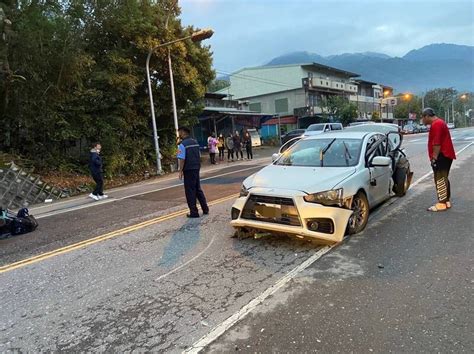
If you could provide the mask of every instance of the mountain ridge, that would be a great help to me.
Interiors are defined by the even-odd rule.
[[[364,79],[377,82],[394,87],[398,91],[420,92],[439,87],[453,87],[460,91],[474,91],[474,46],[440,43],[428,45],[418,49],[413,49],[402,57],[392,57],[382,53],[373,52],[345,53],[336,55],[324,56],[306,51],[298,51],[284,54],[273,59],[263,66],[294,64],[314,62],[357,73]]]

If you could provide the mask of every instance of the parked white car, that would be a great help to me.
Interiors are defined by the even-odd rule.
[[[299,139],[281,154],[274,156],[274,162],[248,178],[243,183],[240,196],[233,205],[231,213],[232,218],[231,225],[235,227],[238,236],[264,231],[280,234],[286,234],[328,242],[340,242],[346,233],[354,234],[363,230],[367,223],[370,209],[390,198],[394,190],[399,195],[404,195],[409,186],[412,174],[409,167],[409,163],[400,148],[402,136],[398,133],[393,131],[386,134],[375,132],[348,132],[344,131]],[[390,135],[396,135],[397,139],[392,139]],[[398,139],[398,144],[393,144]]]
[[[313,124],[309,126],[306,130],[304,134],[304,136],[313,136],[321,134],[326,132],[337,131],[343,130],[343,127],[341,123],[319,123],[317,124]]]

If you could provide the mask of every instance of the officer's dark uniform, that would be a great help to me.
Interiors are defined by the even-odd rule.
[[[200,185],[200,153],[199,144],[193,139],[187,136],[181,143],[179,147],[180,150],[184,149],[184,154],[182,150],[178,153],[178,157],[185,160],[183,169],[185,193],[188,206],[190,210],[190,216],[195,217],[199,216],[198,210],[196,206],[196,198],[199,202],[204,214],[208,214],[209,210],[204,193],[203,192]]]

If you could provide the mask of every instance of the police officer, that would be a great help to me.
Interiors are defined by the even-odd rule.
[[[197,218],[200,216],[196,205],[196,199],[198,200],[201,206],[203,213],[207,215],[209,211],[205,196],[200,185],[200,152],[199,145],[195,140],[190,137],[190,130],[185,127],[180,127],[178,130],[181,141],[178,147],[178,152],[177,156],[179,163],[179,178],[184,180],[185,195],[190,212],[186,217],[193,218]]]

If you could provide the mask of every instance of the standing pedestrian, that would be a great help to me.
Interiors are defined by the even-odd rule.
[[[236,160],[239,160],[239,152],[241,156],[241,160],[243,160],[242,143],[240,135],[238,131],[236,131],[234,137],[233,135],[234,149],[236,157]]]
[[[232,161],[233,163],[234,159],[234,146],[233,137],[231,133],[230,133],[228,137],[226,139],[226,146],[228,154],[227,153],[227,158],[228,162]]]
[[[215,133],[212,133],[210,137],[208,139],[208,147],[210,156],[211,164],[217,164],[215,159],[217,151],[217,146],[218,142],[216,138],[215,137]]]
[[[218,142],[217,146],[219,153],[219,161],[223,161],[225,156],[225,140],[223,134],[220,134],[218,138]]]
[[[246,151],[247,157],[248,160],[253,159],[252,144],[251,136],[249,132],[247,130],[244,134],[243,140]]]
[[[450,202],[451,192],[449,174],[452,163],[456,156],[449,130],[446,123],[440,118],[436,116],[434,110],[430,108],[425,108],[422,113],[422,121],[424,125],[430,125],[428,141],[428,154],[434,174],[434,178],[438,202],[427,210],[433,212],[444,211],[452,207]]]
[[[103,166],[102,159],[100,155],[101,149],[101,143],[94,143],[92,148],[90,151],[89,164],[89,168],[91,175],[93,179],[96,184],[95,188],[93,192],[89,194],[89,197],[97,201],[99,200],[108,198],[108,196],[103,193],[103,184],[104,186],[103,177]]]
[[[187,202],[190,212],[187,216],[189,218],[196,218],[200,217],[196,204],[197,199],[198,200],[204,215],[209,214],[209,208],[204,194],[200,185],[200,169],[201,165],[200,160],[200,154],[199,145],[196,140],[192,139],[190,136],[190,130],[186,127],[181,127],[177,130],[181,139],[181,143],[178,148],[178,152],[177,156],[179,163],[179,178],[184,180],[184,188]]]

